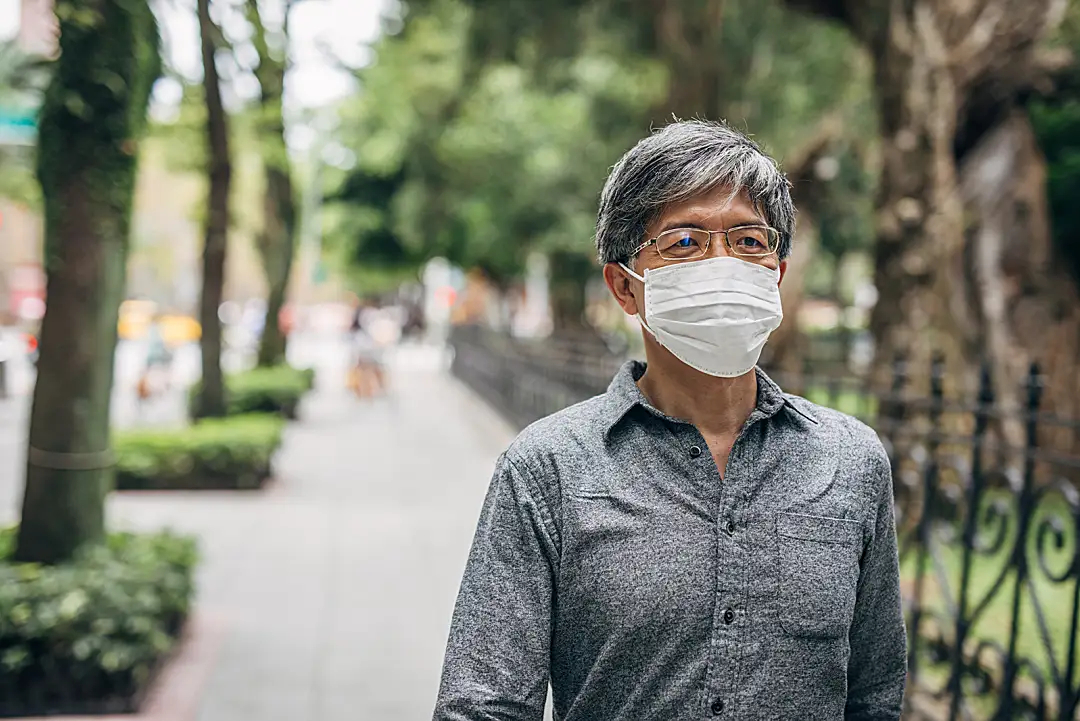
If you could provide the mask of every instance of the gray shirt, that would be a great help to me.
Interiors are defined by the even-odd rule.
[[[905,630],[902,619],[890,465],[875,431],[852,418],[784,393],[759,370],[757,404],[733,447],[723,480],[698,429],[651,408],[635,383],[645,365],[629,361],[606,392],[527,427],[499,459],[482,511],[455,609],[434,720],[439,721],[540,721],[550,681],[556,719],[564,721],[682,721],[686,719],[898,719],[905,682]]]

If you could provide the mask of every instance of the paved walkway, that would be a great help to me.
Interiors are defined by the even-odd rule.
[[[263,494],[120,494],[110,499],[109,512],[113,527],[154,528],[168,526],[200,536],[204,560],[200,574],[199,606],[223,632],[220,649],[200,706],[198,721],[405,721],[430,719],[450,615],[480,505],[496,458],[514,432],[441,369],[439,354],[431,349],[401,350],[393,365],[391,398],[366,404],[343,392],[341,362],[320,361],[319,387],[301,410],[301,421],[291,426],[276,464],[278,483]],[[17,477],[21,460],[0,412],[0,509],[10,521],[17,495],[1,481]]]

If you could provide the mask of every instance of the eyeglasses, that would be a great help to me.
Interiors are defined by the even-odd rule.
[[[750,225],[715,231],[696,228],[678,228],[667,231],[645,242],[634,250],[630,257],[634,257],[650,245],[655,245],[661,258],[676,261],[696,259],[705,255],[709,248],[713,234],[723,234],[728,249],[736,256],[754,262],[773,256],[777,253],[779,245],[779,232],[772,227],[761,225]]]

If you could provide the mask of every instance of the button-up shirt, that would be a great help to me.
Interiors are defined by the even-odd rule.
[[[699,430],[650,406],[636,384],[645,365],[629,361],[606,392],[527,427],[499,459],[482,511],[455,608],[435,716],[436,721],[540,721],[550,682],[556,721],[682,721],[688,719],[898,719],[905,683],[905,647],[889,459],[874,431],[851,417],[784,393],[759,369],[757,404],[733,445],[723,479]]]

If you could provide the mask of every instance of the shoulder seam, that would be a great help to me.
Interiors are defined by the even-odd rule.
[[[523,479],[526,491],[537,507],[542,521],[558,552],[561,556],[561,535],[546,497],[536,480],[535,476],[528,464],[523,458],[512,456],[508,450],[503,454],[510,467]]]

